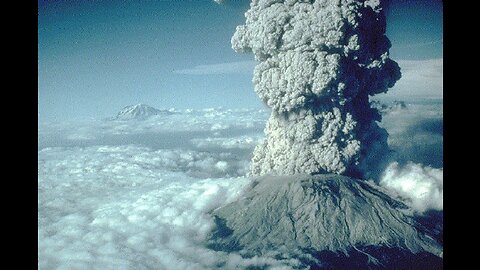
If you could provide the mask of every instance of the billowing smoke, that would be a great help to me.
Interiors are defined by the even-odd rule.
[[[385,158],[388,154],[387,133],[375,123],[381,120],[379,112],[369,106],[369,96],[388,91],[401,76],[399,66],[389,58],[390,40],[385,36],[386,22],[379,0],[252,0],[250,8],[245,14],[246,24],[238,26],[232,40],[232,46],[238,52],[253,52],[257,62],[253,79],[256,93],[272,111],[265,130],[266,140],[255,148],[251,171],[252,175],[274,174],[283,175],[302,173],[316,174],[330,172],[358,177],[376,177],[381,173]]]

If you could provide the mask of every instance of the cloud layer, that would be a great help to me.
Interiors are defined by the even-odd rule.
[[[386,95],[399,98],[412,97],[424,97],[441,98],[443,95],[443,58],[438,59],[418,60],[398,60],[398,63],[402,71],[402,79],[398,81],[394,87]]]
[[[224,166],[217,162],[199,165],[188,153],[155,152],[146,148],[131,146],[95,146],[83,148],[47,148],[39,151],[39,216],[38,220],[39,250],[39,269],[65,268],[88,269],[239,269],[256,266],[279,266],[296,262],[283,262],[270,258],[244,258],[238,253],[217,252],[206,248],[204,242],[214,223],[208,212],[236,198],[250,180],[242,177],[236,178],[201,179],[188,176],[181,163],[190,163],[199,170],[222,170]]]
[[[394,152],[393,160],[400,162],[403,164],[409,161],[437,168],[443,167],[443,104],[440,100],[434,102],[425,100],[423,104],[406,103],[408,108],[391,112],[383,116],[383,120],[380,125],[387,130],[389,134],[388,142],[389,146]]]
[[[207,75],[230,74],[252,74],[255,65],[255,61],[240,61],[238,62],[221,63],[215,64],[203,65],[199,65],[189,69],[183,69],[174,71],[174,73],[188,75]]]
[[[284,254],[283,258],[273,256],[246,258],[241,252],[220,252],[207,248],[206,235],[215,226],[210,211],[237,198],[251,181],[246,176],[254,147],[264,139],[263,128],[267,122],[269,111],[248,109],[230,110],[216,108],[201,110],[173,110],[174,114],[154,116],[140,121],[96,121],[77,123],[53,123],[39,125],[38,176],[38,247],[39,269],[221,269],[264,267],[268,269],[307,269],[293,254]],[[398,165],[392,165],[381,183],[418,210],[438,209],[442,205],[437,203],[441,197],[443,178],[439,179],[442,163],[428,166],[432,156],[441,161],[442,132],[436,123],[442,119],[442,104],[419,103],[413,104],[407,103],[407,108],[386,114],[384,125],[390,135],[390,143],[397,154]],[[416,164],[407,165],[412,156]],[[411,147],[405,147],[407,137]],[[433,140],[427,148],[426,143]]]

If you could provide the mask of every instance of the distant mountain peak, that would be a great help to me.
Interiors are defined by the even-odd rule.
[[[125,107],[119,112],[117,114],[113,119],[114,120],[132,120],[134,119],[139,120],[143,120],[156,115],[169,115],[174,113],[168,110],[160,110],[145,104],[137,104],[135,105],[130,105]]]

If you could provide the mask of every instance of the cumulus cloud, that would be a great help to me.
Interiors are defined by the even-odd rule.
[[[389,58],[388,50],[391,44],[385,35],[386,23],[379,1],[301,1],[297,0],[277,1],[260,0],[252,2],[249,10],[245,13],[246,21],[245,25],[238,26],[232,38],[232,47],[239,52],[252,52],[258,62],[255,68],[253,80],[256,92],[263,102],[273,109],[266,128],[266,140],[255,149],[251,171],[252,175],[272,174],[321,173],[330,172],[355,176],[368,177],[380,172],[379,162],[387,152],[387,133],[374,122],[380,119],[378,113],[368,105],[369,96],[384,92],[400,78],[399,66]]]
[[[427,210],[443,210],[443,169],[438,169],[409,162],[402,167],[397,161],[388,166],[379,184],[384,187],[395,192],[397,196],[403,199],[415,210],[419,212],[423,212]]]
[[[246,258],[241,250],[237,252],[217,251],[207,248],[206,236],[214,227],[215,222],[211,216],[210,211],[238,198],[251,180],[243,176],[248,172],[253,148],[265,137],[262,131],[268,118],[269,111],[248,109],[229,110],[216,108],[198,110],[175,110],[176,114],[155,116],[141,121],[95,121],[76,123],[59,123],[39,126],[38,175],[38,228],[39,242],[38,253],[40,269],[71,268],[86,269],[200,269],[251,269],[255,267],[269,269],[309,269],[298,261],[298,254],[286,253],[281,260],[277,253],[270,256]],[[408,161],[414,156],[423,157],[420,163],[428,157],[421,154],[427,141],[439,137],[435,150],[442,146],[442,134],[432,122],[442,118],[442,107],[438,105],[407,103],[407,109],[384,116],[389,118],[384,124],[389,133],[395,150],[401,149],[408,138],[411,146],[407,152],[399,152],[398,159]],[[390,168],[392,179],[405,178],[407,167],[400,165]],[[425,186],[425,179],[418,182],[412,193],[421,194],[419,187]],[[429,189],[432,193],[441,183],[436,181]],[[395,190],[396,185],[385,185],[383,187]],[[432,149],[429,155],[442,155]],[[408,201],[414,202],[405,194],[401,197]],[[419,174],[429,175],[418,168]],[[429,195],[420,199],[436,198]],[[427,207],[436,207],[432,202]]]
[[[207,213],[224,204],[231,202],[240,195],[250,180],[243,177],[234,178],[204,179],[194,178],[183,172],[182,163],[191,159],[188,153],[181,154],[167,153],[161,154],[146,148],[131,146],[96,146],[83,148],[45,148],[39,152],[38,197],[38,232],[39,238],[38,253],[40,269],[73,268],[82,269],[248,269],[255,266],[262,267],[285,267],[299,263],[294,260],[279,260],[268,257],[247,258],[236,252],[229,253],[205,248],[206,237],[214,225],[214,219]],[[213,167],[225,168],[226,163],[217,162]]]

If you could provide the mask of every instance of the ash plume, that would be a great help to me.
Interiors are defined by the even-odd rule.
[[[388,91],[401,76],[398,64],[389,58],[390,40],[385,36],[386,20],[379,0],[252,0],[249,10],[245,13],[246,23],[238,27],[232,38],[232,47],[238,52],[252,52],[257,62],[253,80],[257,94],[272,111],[265,130],[266,140],[255,148],[250,175],[272,174],[277,175],[333,173],[365,178],[376,177],[383,171],[384,160],[388,154],[387,132],[376,124],[382,119],[377,110],[369,105],[369,96]]]

